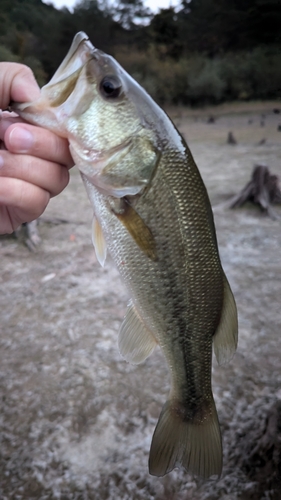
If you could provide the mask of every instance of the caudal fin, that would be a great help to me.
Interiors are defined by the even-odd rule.
[[[202,418],[196,419],[196,423],[186,418],[184,412],[181,407],[176,405],[175,402],[168,401],[164,406],[160,415],[158,423],[154,432],[150,451],[149,464],[149,473],[156,476],[163,476],[175,468],[181,465],[188,471],[205,479],[213,475],[220,476],[222,468],[222,449],[221,436],[217,414],[214,401],[208,404],[208,410]]]

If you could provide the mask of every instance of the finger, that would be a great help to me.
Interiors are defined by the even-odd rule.
[[[60,193],[67,185],[69,181],[69,173],[66,167],[46,160],[42,160],[32,156],[26,155],[16,155],[12,154],[8,151],[0,151],[0,171],[1,185],[4,177],[5,178],[17,179],[34,185],[49,192],[52,197]]]
[[[1,218],[0,223],[0,233],[11,232],[17,228],[22,222],[29,222],[37,218],[42,214],[46,207],[50,198],[50,196],[48,192],[34,185],[18,179],[5,178],[1,178],[0,189],[0,214]]]
[[[59,137],[52,132],[42,128],[23,123],[19,124],[18,123],[12,125],[6,130],[4,138],[7,149],[12,152],[15,153],[27,154],[53,162],[65,165],[69,168],[75,165],[69,151],[69,145],[67,140]]]
[[[0,111],[0,140],[4,141],[4,136],[7,129],[13,124],[18,123],[22,123],[23,121],[20,117],[16,116],[15,115],[14,117],[12,113],[5,113]]]
[[[9,208],[7,206],[3,205],[3,207],[0,203],[0,235],[13,233],[12,232],[21,224],[15,222],[13,223],[11,215],[9,212]]]
[[[32,72],[30,68],[24,65],[16,63],[5,63],[0,64],[0,108],[4,109],[7,108],[11,100],[18,102],[26,102],[36,100],[40,95],[40,90]]]

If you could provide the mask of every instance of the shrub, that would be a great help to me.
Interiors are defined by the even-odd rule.
[[[177,103],[198,105],[208,103],[217,103],[228,100],[245,99],[264,99],[281,97],[281,52],[278,48],[270,48],[260,47],[248,52],[228,53],[212,59],[202,55],[190,55],[177,61],[170,58],[159,59],[155,50],[151,46],[147,52],[118,52],[114,55],[124,67],[152,96],[158,103],[173,104]]]
[[[217,103],[222,101],[224,97],[226,87],[226,83],[222,75],[221,60],[211,60],[206,58],[202,59],[197,62],[191,59],[190,61],[189,70],[188,85],[186,93],[186,100],[191,103],[197,103],[199,102],[204,103],[206,102]]]
[[[0,62],[18,62],[19,58],[9,50],[9,49],[2,45],[0,45]]]

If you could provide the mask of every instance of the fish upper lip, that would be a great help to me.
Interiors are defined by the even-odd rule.
[[[51,79],[45,87],[50,87],[60,82],[74,74],[76,70],[80,70],[80,72],[87,62],[92,53],[97,50],[92,44],[85,32],[81,32],[77,33],[73,41],[68,53]]]

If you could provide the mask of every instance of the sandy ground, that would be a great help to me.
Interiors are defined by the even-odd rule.
[[[273,113],[274,103],[256,103],[201,110],[169,110],[187,140],[207,186],[214,209],[221,258],[236,298],[239,312],[239,348],[232,362],[220,368],[214,360],[213,385],[224,441],[224,469],[220,480],[197,481],[182,470],[176,470],[163,478],[150,477],[147,462],[152,434],[169,389],[169,375],[162,355],[159,349],[141,366],[131,366],[122,359],[117,348],[117,333],[126,308],[128,295],[110,259],[103,270],[97,263],[91,241],[91,209],[78,172],[73,170],[69,187],[50,204],[45,217],[67,219],[67,223],[55,225],[43,219],[39,227],[42,243],[34,255],[14,237],[1,237],[0,242],[0,305],[1,309],[0,344],[0,397],[2,402],[0,416],[0,499],[123,500],[218,500],[276,500],[281,498],[281,358],[280,354],[281,300],[281,219],[273,221],[249,206],[233,212],[221,205],[247,183],[255,163],[266,164],[277,175],[281,170],[281,132],[277,131],[281,116]],[[226,145],[227,133],[232,130],[238,142],[236,146]],[[216,118],[213,124],[206,123],[211,114]],[[263,145],[256,145],[263,139],[267,139]]]

